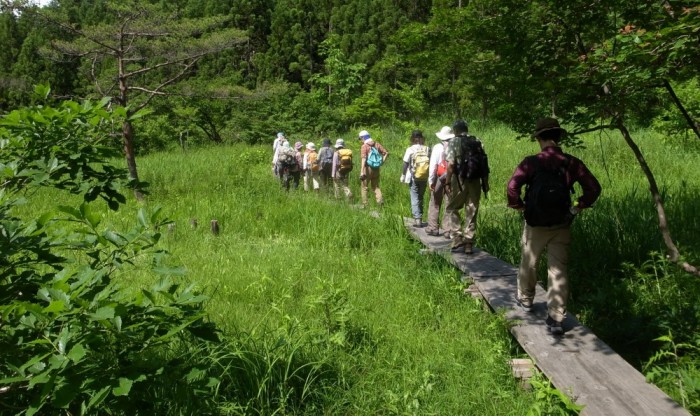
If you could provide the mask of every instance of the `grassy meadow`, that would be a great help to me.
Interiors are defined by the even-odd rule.
[[[511,375],[507,359],[523,355],[501,316],[490,312],[479,301],[463,295],[459,272],[438,256],[418,254],[421,246],[410,238],[399,217],[411,215],[408,189],[399,182],[403,153],[409,144],[407,131],[369,130],[391,153],[381,175],[385,204],[379,219],[327,195],[299,191],[283,192],[271,173],[271,142],[262,146],[235,145],[152,154],[137,158],[142,179],[150,183],[150,194],[143,205],[132,202],[115,214],[104,208],[105,224],[124,229],[135,220],[137,208],[160,209],[175,225],[162,233],[161,246],[171,253],[169,262],[186,270],[180,278],[210,297],[205,307],[216,324],[262,362],[240,377],[258,377],[246,404],[221,403],[222,414],[279,413],[362,414],[438,414],[523,415],[537,403],[536,395],[521,388]],[[664,344],[652,340],[670,333],[677,342],[693,343],[700,314],[695,302],[700,291],[697,279],[683,274],[665,261],[656,214],[646,181],[634,157],[618,134],[588,134],[584,148],[564,149],[585,161],[604,189],[594,209],[585,211],[575,222],[570,267],[571,311],[640,370]],[[665,141],[651,131],[632,132],[663,191],[672,236],[690,263],[700,263],[700,169],[700,146]],[[538,150],[535,142],[516,140],[514,133],[502,127],[475,123],[469,128],[484,141],[491,163],[491,192],[480,208],[476,245],[513,264],[519,262],[519,240],[522,223],[519,214],[505,207],[505,186],[518,161]],[[275,404],[288,392],[273,391],[269,370],[277,360],[290,372],[305,373],[301,394],[306,401],[294,409]],[[675,398],[690,407],[700,399],[699,392],[677,387],[679,377],[694,377],[697,358],[690,355],[692,364],[667,374],[660,370],[656,382]],[[141,287],[155,280],[145,266],[119,276],[128,286]],[[60,197],[50,195],[26,208],[29,216],[53,206]],[[437,143],[438,124],[421,125],[430,144]],[[359,144],[353,135],[344,139],[359,160]],[[350,183],[358,203],[360,194],[356,170]],[[211,219],[221,224],[218,237],[209,231]],[[291,141],[309,141],[290,134]],[[322,138],[311,139],[319,146]]]

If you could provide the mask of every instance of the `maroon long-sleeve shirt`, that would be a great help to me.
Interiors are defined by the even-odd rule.
[[[561,148],[557,146],[551,146],[544,149],[536,155],[527,157],[518,165],[509,182],[507,188],[507,193],[508,207],[518,209],[524,208],[524,202],[521,196],[521,188],[532,181],[535,171],[535,157],[540,165],[547,169],[556,169],[566,164],[566,157],[570,158],[566,173],[566,178],[567,186],[571,187],[575,183],[579,183],[582,189],[582,194],[578,199],[578,206],[581,208],[588,208],[596,201],[601,191],[601,187],[598,181],[581,160],[570,155],[565,156]]]

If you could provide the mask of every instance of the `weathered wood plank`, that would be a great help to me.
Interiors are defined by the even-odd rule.
[[[428,236],[422,228],[411,227],[411,221],[406,221],[407,228],[413,236],[434,252],[442,255],[465,273],[465,277],[472,279],[480,292],[494,310],[505,309],[505,317],[514,323],[511,332],[536,365],[552,382],[555,387],[568,394],[578,403],[586,406],[582,414],[587,415],[643,416],[674,415],[690,415],[685,409],[654,385],[646,382],[644,376],[595,335],[590,329],[584,326],[573,316],[568,314],[563,324],[566,331],[565,336],[555,337],[548,332],[544,323],[546,316],[546,294],[541,285],[537,286],[533,312],[524,312],[515,305],[517,268],[477,248],[472,255],[450,252],[450,241],[441,236]]]

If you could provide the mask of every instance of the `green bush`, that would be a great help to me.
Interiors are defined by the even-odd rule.
[[[175,275],[179,270],[165,266],[163,252],[155,248],[161,234],[156,230],[166,224],[157,212],[150,216],[140,209],[135,227],[124,233],[103,226],[102,219],[89,202],[102,197],[114,211],[126,200],[121,191],[132,185],[125,170],[111,165],[118,152],[110,143],[109,128],[125,113],[121,110],[106,112],[106,100],[96,104],[67,101],[56,107],[36,106],[12,112],[0,121],[0,174],[3,187],[0,191],[0,348],[0,384],[3,407],[0,411],[19,414],[56,413],[61,409],[70,414],[153,414],[156,405],[149,385],[176,385],[192,370],[174,360],[182,350],[217,339],[217,331],[207,320],[202,308],[203,297],[164,278],[148,290],[137,291],[121,286],[114,277],[130,266],[150,266],[156,274]],[[31,221],[21,219],[14,214],[19,205],[37,195],[43,187],[58,189],[83,197],[82,204],[47,207],[44,214]],[[215,383],[211,380],[187,380],[186,395],[169,394],[172,401],[182,403],[184,397],[203,406],[208,401],[202,393]],[[38,87],[37,92],[44,97],[48,95],[48,88]]]

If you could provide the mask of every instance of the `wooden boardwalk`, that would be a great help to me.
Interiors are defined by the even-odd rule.
[[[645,377],[569,313],[563,324],[566,331],[564,336],[556,337],[549,334],[543,322],[546,317],[546,292],[538,283],[533,312],[527,313],[516,307],[515,300],[517,268],[477,248],[472,255],[450,252],[450,241],[441,236],[437,237],[428,236],[423,228],[412,228],[412,220],[406,220],[405,224],[410,233],[430,250],[442,255],[463,272],[466,278],[471,278],[484,298],[494,310],[505,309],[505,317],[514,323],[511,331],[522,347],[527,352],[541,372],[545,374],[556,388],[572,397],[578,405],[586,405],[581,415],[652,416],[691,415],[685,409],[654,385],[646,382]]]

